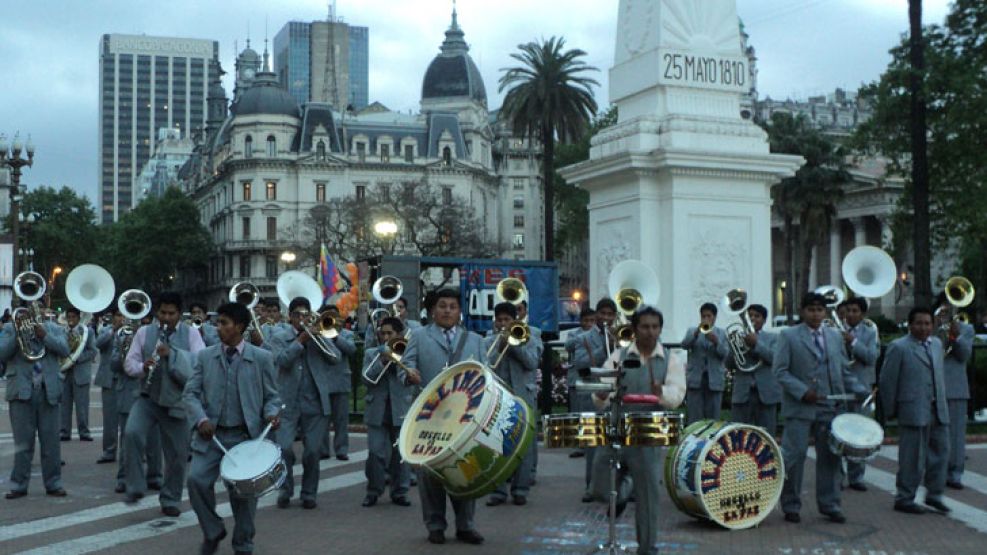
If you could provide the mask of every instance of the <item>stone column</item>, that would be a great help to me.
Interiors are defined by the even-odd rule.
[[[881,243],[880,247],[886,250],[890,250],[893,240],[893,233],[890,222],[889,216],[878,217],[881,227]]]
[[[849,219],[854,228],[855,247],[865,245],[867,244],[865,222],[864,217],[856,217]]]
[[[811,291],[820,286],[818,276],[819,272],[818,263],[818,246],[813,246],[810,255],[810,263],[808,281],[808,286]]]
[[[839,287],[842,283],[841,268],[842,261],[841,242],[841,228],[840,219],[835,219],[832,224],[829,237],[830,242],[829,246],[830,262],[829,283]]]

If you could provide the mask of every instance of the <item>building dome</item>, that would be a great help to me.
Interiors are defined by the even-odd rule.
[[[275,74],[271,72],[260,72],[234,105],[233,110],[237,116],[267,114],[300,117],[300,110],[296,101],[287,91],[280,87]]]
[[[478,68],[468,53],[469,48],[464,39],[464,34],[457,22],[456,12],[453,10],[452,24],[445,34],[445,39],[440,48],[441,52],[431,62],[425,74],[422,87],[422,99],[440,99],[454,97],[468,97],[486,106],[486,94],[484,84]]]

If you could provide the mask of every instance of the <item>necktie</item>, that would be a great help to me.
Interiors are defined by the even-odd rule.
[[[229,365],[232,365],[232,363],[238,353],[237,348],[235,347],[228,347],[226,350],[226,359]]]
[[[33,364],[33,374],[32,378],[34,386],[39,386],[42,384],[43,380],[42,366],[40,361],[35,361]]]
[[[820,330],[815,330],[813,333],[814,341],[816,345],[818,351],[821,357],[825,359],[825,345],[822,333]]]
[[[444,332],[449,350],[451,351],[452,349],[453,340],[455,335],[455,328],[448,328]]]

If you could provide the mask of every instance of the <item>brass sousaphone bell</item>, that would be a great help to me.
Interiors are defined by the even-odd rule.
[[[618,344],[622,347],[628,347],[633,341],[634,337],[633,330],[629,323],[630,317],[643,305],[656,305],[660,296],[660,287],[657,276],[651,268],[639,260],[626,260],[616,265],[609,275],[608,282],[608,292],[614,300],[625,323],[618,326],[614,334]]]

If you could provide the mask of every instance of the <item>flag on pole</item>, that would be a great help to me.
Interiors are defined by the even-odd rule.
[[[329,255],[326,245],[324,243],[321,245],[320,258],[320,270],[319,274],[323,297],[323,302],[326,302],[331,296],[337,292],[338,273],[336,268]],[[312,310],[318,310],[314,306]]]

